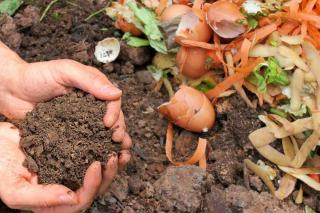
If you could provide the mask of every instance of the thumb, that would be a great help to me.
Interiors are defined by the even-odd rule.
[[[54,184],[56,185],[34,185],[27,183],[19,189],[14,192],[14,195],[11,194],[13,202],[13,206],[16,208],[26,209],[33,208],[44,207],[48,207],[62,205],[74,205],[78,203],[77,195],[65,186]]]
[[[51,61],[51,63],[55,63],[60,62],[59,66],[54,66],[57,74],[58,74],[57,79],[60,79],[62,85],[66,87],[74,87],[82,90],[91,94],[97,98],[103,100],[116,100],[120,98],[122,94],[122,91],[113,85],[108,79],[105,75],[95,68],[88,66],[82,64],[75,61],[69,60],[61,60],[57,61]]]

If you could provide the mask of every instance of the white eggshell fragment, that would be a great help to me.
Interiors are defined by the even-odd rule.
[[[109,63],[114,61],[119,56],[120,50],[120,43],[116,38],[110,37],[111,38],[106,38],[98,43],[95,48],[95,52],[94,54],[97,60],[102,63]]]

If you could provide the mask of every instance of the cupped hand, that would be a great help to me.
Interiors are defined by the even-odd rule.
[[[106,113],[103,119],[105,126],[114,129],[112,137],[113,141],[122,142],[122,150],[119,160],[119,167],[122,168],[130,159],[130,154],[128,150],[131,146],[131,140],[129,136],[125,131],[126,129],[123,112],[121,110],[121,98],[122,92],[109,81],[105,75],[95,68],[81,64],[75,61],[66,59],[34,63],[27,63],[14,53],[11,52],[6,55],[7,59],[5,74],[2,70],[2,81],[0,85],[0,112],[9,118],[20,119],[24,117],[26,113],[32,110],[37,103],[47,101],[57,96],[65,94],[75,88],[80,89],[91,94],[97,98],[107,102],[106,109]]]
[[[42,185],[38,184],[38,179],[37,175],[28,171],[22,164],[25,159],[25,156],[19,147],[20,138],[18,129],[10,123],[0,122],[0,174],[1,178],[0,185],[0,199],[11,208],[32,211],[36,213],[75,213],[80,211],[89,207],[97,194],[104,191],[107,184],[108,186],[117,172],[117,158],[111,158],[107,163],[106,169],[102,169],[101,165],[98,161],[91,164],[86,173],[82,187],[78,191],[74,192],[64,186],[55,184],[49,185]]]

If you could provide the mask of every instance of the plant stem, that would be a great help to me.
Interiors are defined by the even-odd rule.
[[[47,6],[42,15],[41,14],[40,22],[43,20],[47,13],[53,5],[59,1],[60,0],[52,0]]]
[[[104,11],[105,11],[106,8],[110,5],[111,1],[109,0],[106,6],[99,10],[89,15],[85,20],[86,21],[88,21],[93,17],[99,14]]]
[[[107,7],[103,7],[103,8],[89,15],[85,20],[86,21],[90,20],[90,19],[104,11],[106,8]]]

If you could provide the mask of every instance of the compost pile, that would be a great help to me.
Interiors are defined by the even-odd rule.
[[[118,148],[111,140],[111,130],[106,129],[102,120],[106,110],[106,106],[105,102],[97,100],[91,95],[87,95],[82,92],[78,91],[53,99],[48,102],[38,104],[32,112],[28,113],[26,117],[18,126],[21,130],[21,146],[27,156],[24,164],[29,170],[38,174],[39,178],[39,183],[48,184],[54,184],[52,183],[62,184],[73,190],[78,189],[82,184],[85,173],[90,164],[94,161],[99,161],[105,164],[109,154],[116,153]]]
[[[260,154],[273,163],[284,173],[277,190],[272,181],[279,176],[275,170],[260,160],[256,163],[249,159],[243,160],[246,166],[263,180],[273,195],[282,201],[294,191],[296,186],[300,187],[295,199],[295,203],[303,203],[303,186],[298,184],[298,179],[315,190],[320,191],[320,173],[318,148],[320,135],[320,76],[318,71],[320,64],[319,44],[320,32],[320,1],[303,1],[299,0],[281,1],[266,0],[228,1],[222,0],[207,2],[202,0],[169,2],[165,0],[137,2],[130,0],[115,2],[106,9],[107,15],[115,20],[115,26],[126,33],[122,38],[128,44],[136,47],[149,45],[158,52],[149,68],[158,82],[158,90],[163,84],[169,93],[170,101],[159,106],[159,112],[170,121],[167,131],[165,152],[170,162],[176,166],[198,164],[203,169],[207,169],[206,154],[207,139],[200,137],[194,154],[187,160],[178,162],[173,159],[172,154],[174,134],[172,123],[187,130],[198,133],[207,132],[213,127],[215,119],[214,107],[217,100],[237,93],[250,108],[254,108],[266,106],[266,112],[258,117],[266,126],[251,133],[249,139]],[[173,82],[181,85],[176,94],[172,86]],[[281,139],[282,148],[270,146]],[[225,73],[218,73],[221,69]]]

